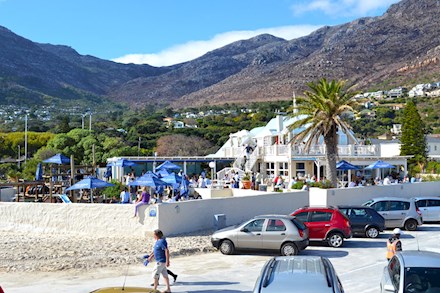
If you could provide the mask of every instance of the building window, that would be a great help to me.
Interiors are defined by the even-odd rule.
[[[437,151],[437,146],[435,144],[434,149],[434,151]]]
[[[271,174],[275,175],[275,163],[271,162],[273,163],[266,163],[266,173],[267,175],[271,175]]]
[[[279,175],[288,177],[289,176],[288,163],[286,162],[280,162],[279,165]]]
[[[296,173],[297,177],[301,178],[305,176],[305,163],[296,163]]]

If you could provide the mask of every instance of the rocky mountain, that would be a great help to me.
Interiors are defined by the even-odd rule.
[[[268,35],[261,35],[251,39],[236,42],[208,53],[194,60],[173,66],[158,68],[146,65],[124,65],[88,56],[82,56],[69,47],[34,43],[18,36],[0,26],[0,102],[10,102],[11,98],[25,102],[41,102],[45,96],[71,100],[90,95],[97,103],[107,98],[119,102],[127,102],[136,107],[143,107],[148,104],[169,105],[178,107],[253,101],[288,99],[292,96],[292,91],[300,92],[305,89],[306,83],[322,77],[344,79],[356,90],[366,90],[374,88],[388,89],[398,85],[411,85],[417,81],[440,80],[440,18],[440,0],[404,0],[391,6],[385,14],[379,17],[363,18],[342,25],[322,28],[305,37],[288,41]]]

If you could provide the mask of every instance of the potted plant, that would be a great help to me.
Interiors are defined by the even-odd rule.
[[[243,189],[250,189],[251,187],[251,176],[250,172],[246,172],[243,176],[241,180],[243,185]]]

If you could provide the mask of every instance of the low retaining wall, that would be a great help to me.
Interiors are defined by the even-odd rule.
[[[205,200],[197,200],[173,203],[162,204],[158,206],[159,228],[167,234],[177,234],[191,232],[199,230],[212,229],[214,226],[214,215],[223,213],[226,217],[226,225],[232,225],[237,224],[257,215],[266,214],[287,214],[305,205],[309,205],[308,192],[292,192],[290,193],[264,193],[259,195],[223,198],[217,198]]]
[[[420,196],[440,196],[440,181],[428,182],[414,183],[400,184],[381,186],[371,186],[336,189],[326,189],[310,188],[310,205],[320,206],[325,205],[354,205],[361,204],[372,198],[379,197],[397,197],[408,198]]]
[[[17,203],[0,203],[0,230],[7,231],[30,231],[51,234],[69,233],[81,235],[114,236],[144,237],[147,231],[151,231],[158,228],[157,217],[148,217],[144,216],[150,207],[142,206],[140,210],[141,217],[137,218],[133,218],[134,212],[134,205],[110,204],[68,204],[32,203],[21,202]]]

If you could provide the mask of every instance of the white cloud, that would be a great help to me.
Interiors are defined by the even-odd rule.
[[[155,66],[166,66],[184,62],[197,58],[208,52],[226,45],[239,40],[247,39],[266,33],[289,40],[310,34],[312,32],[321,26],[303,25],[296,25],[294,26],[288,26],[272,28],[260,29],[252,31],[235,31],[218,34],[209,40],[197,41],[192,41],[174,46],[166,49],[158,53],[146,54],[130,54],[112,60],[121,63],[149,64]]]
[[[399,0],[315,0],[311,1],[307,1],[300,4],[296,4],[292,6],[294,14],[298,15],[313,11],[321,11],[327,15],[334,16],[343,16],[358,17],[365,16],[369,13],[379,9],[388,8],[391,4],[401,1]]]

